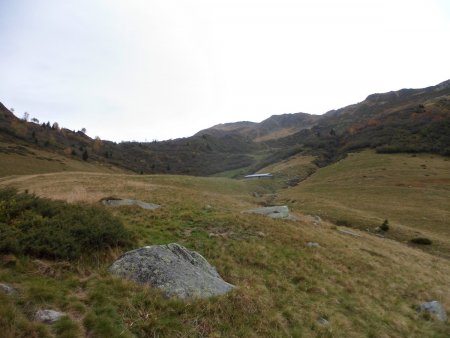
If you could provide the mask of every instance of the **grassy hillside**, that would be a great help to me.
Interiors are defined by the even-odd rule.
[[[11,175],[34,174],[67,171],[103,172],[106,173],[123,172],[125,171],[111,165],[103,163],[82,161],[61,155],[57,153],[47,151],[33,148],[27,146],[10,143],[0,142],[0,163],[3,163],[0,167],[0,177]]]
[[[436,244],[425,248],[450,258],[450,161],[446,158],[437,155],[379,154],[369,151],[359,153],[352,153],[345,159],[319,170],[312,176],[298,186],[280,193],[278,202],[286,202],[294,209],[305,213],[319,215],[325,219],[372,232],[387,218],[392,228],[384,236],[402,241],[407,241],[416,237],[428,237]]]
[[[158,142],[114,142],[91,138],[81,131],[73,131],[50,122],[40,124],[19,119],[0,102],[0,142],[19,144],[54,153],[72,160],[85,160],[112,165],[142,174],[182,174],[198,176],[205,176],[223,173],[234,174],[243,172],[248,174],[297,154],[316,156],[316,165],[324,166],[339,160],[349,152],[370,148],[382,153],[432,153],[450,156],[450,80],[438,85],[420,89],[405,89],[393,92],[369,95],[364,101],[318,116],[304,113],[275,115],[259,123],[247,122],[226,123],[203,130],[190,137]]]
[[[18,295],[10,297],[0,294],[0,329],[4,337],[58,336],[67,337],[89,336],[96,337],[287,337],[448,337],[450,325],[416,313],[415,308],[420,302],[436,299],[450,310],[450,267],[448,260],[400,243],[355,230],[360,238],[340,233],[333,224],[326,222],[315,224],[298,212],[299,221],[274,220],[240,212],[257,205],[253,192],[271,194],[273,186],[265,181],[242,181],[223,178],[198,178],[182,176],[139,176],[97,173],[58,173],[6,178],[1,179],[0,187],[11,186],[54,199],[97,204],[100,198],[108,196],[129,197],[160,204],[163,208],[152,211],[131,207],[108,209],[132,233],[136,246],[177,242],[204,255],[218,270],[224,279],[238,287],[227,295],[207,300],[194,300],[187,302],[164,298],[158,291],[114,278],[107,273],[108,267],[121,250],[105,251],[104,255],[86,256],[74,262],[38,260],[25,256],[14,259],[6,255],[1,257],[0,282],[9,283],[19,290]],[[388,180],[400,163],[406,162],[412,176],[399,174],[405,181],[398,182],[419,193],[426,191],[437,204],[436,209],[442,211],[441,198],[448,198],[443,172],[448,168],[447,162],[437,157],[414,157],[361,153],[335,165],[336,178],[322,169],[298,186],[278,192],[280,198],[298,199],[291,204],[296,211],[315,212],[327,217],[311,206],[301,209],[314,198],[324,202],[323,211],[333,210],[328,194],[334,193],[330,188],[327,193],[321,190],[332,184],[337,188],[348,185],[361,188],[361,198],[353,201],[355,210],[362,210],[367,216],[363,177],[346,175],[345,165],[361,166],[359,173],[375,179],[382,175]],[[53,308],[65,311],[69,315],[51,328],[30,320],[34,310],[41,307]],[[425,210],[419,197],[408,196],[409,205],[416,203],[419,217],[431,217],[432,213]],[[389,218],[395,229],[403,214],[400,210],[394,215],[383,213],[379,219]],[[389,207],[383,200],[389,198],[392,190],[378,189],[377,201]],[[425,226],[416,222],[416,229],[432,234],[431,222]],[[336,193],[340,203],[345,203],[345,193]],[[306,242],[318,242],[319,248],[307,247]],[[446,229],[438,227],[435,233],[444,236]],[[381,158],[385,159],[382,170],[377,164]],[[292,162],[300,165],[303,160],[296,159]],[[319,324],[326,318],[330,325]],[[277,169],[285,170],[286,163]]]

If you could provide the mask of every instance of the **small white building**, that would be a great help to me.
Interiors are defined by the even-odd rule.
[[[244,176],[245,179],[252,179],[269,178],[273,178],[273,175],[270,173],[256,173],[258,174],[253,174]]]

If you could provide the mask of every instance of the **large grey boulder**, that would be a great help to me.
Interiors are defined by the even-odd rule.
[[[270,217],[270,218],[279,219],[286,219],[290,217],[289,210],[290,209],[286,206],[273,206],[269,207],[264,207],[252,209],[244,211],[244,213],[249,213],[258,214]]]
[[[217,295],[221,295],[231,290],[234,286],[224,281],[217,272],[215,268],[208,263],[205,258],[195,251],[191,251],[180,245],[175,243],[165,245],[158,245],[148,246],[135,250],[126,253],[113,263],[109,269],[112,274],[132,280],[143,284],[147,284],[160,289],[168,296],[176,296],[180,298],[189,298],[193,297],[204,298]]]
[[[160,208],[160,205],[145,202],[138,200],[128,199],[110,198],[106,198],[101,200],[102,204],[109,206],[131,206],[135,205],[140,207],[144,209],[151,210]]]
[[[418,312],[427,312],[433,314],[440,321],[444,321],[444,322],[448,320],[448,317],[446,312],[442,305],[437,301],[432,301],[430,302],[426,302],[421,304],[418,309]]]

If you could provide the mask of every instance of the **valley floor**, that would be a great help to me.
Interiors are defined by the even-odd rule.
[[[312,170],[310,160],[295,158],[271,169],[278,179],[246,181],[216,177],[154,176],[81,172],[66,172],[2,177],[0,187],[12,187],[44,197],[76,203],[98,204],[101,198],[112,196],[137,199],[162,205],[158,210],[145,210],[134,207],[111,208],[110,212],[121,219],[134,236],[137,246],[176,242],[200,253],[216,268],[224,280],[238,287],[227,295],[206,300],[183,301],[165,298],[156,290],[114,278],[107,271],[109,264],[123,252],[117,250],[82,258],[72,263],[3,255],[0,263],[0,283],[10,284],[19,291],[13,296],[0,294],[0,329],[4,337],[83,337],[428,337],[450,337],[450,324],[416,312],[416,307],[425,301],[438,300],[450,313],[450,210],[450,160],[430,155],[380,155],[369,152],[354,154],[331,166],[319,169],[295,187],[281,188],[291,176]],[[279,220],[241,213],[247,209],[269,203],[289,205],[299,220]],[[32,321],[32,314],[38,308],[55,308],[69,315],[52,327]],[[413,237],[427,237],[434,243],[426,248],[408,244]],[[389,220],[390,228],[385,234],[375,231],[385,218]],[[307,246],[311,241],[319,246]]]

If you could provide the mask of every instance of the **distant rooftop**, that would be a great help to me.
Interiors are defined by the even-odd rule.
[[[253,174],[244,176],[244,178],[270,178],[274,176],[270,173],[256,173],[258,174]]]

